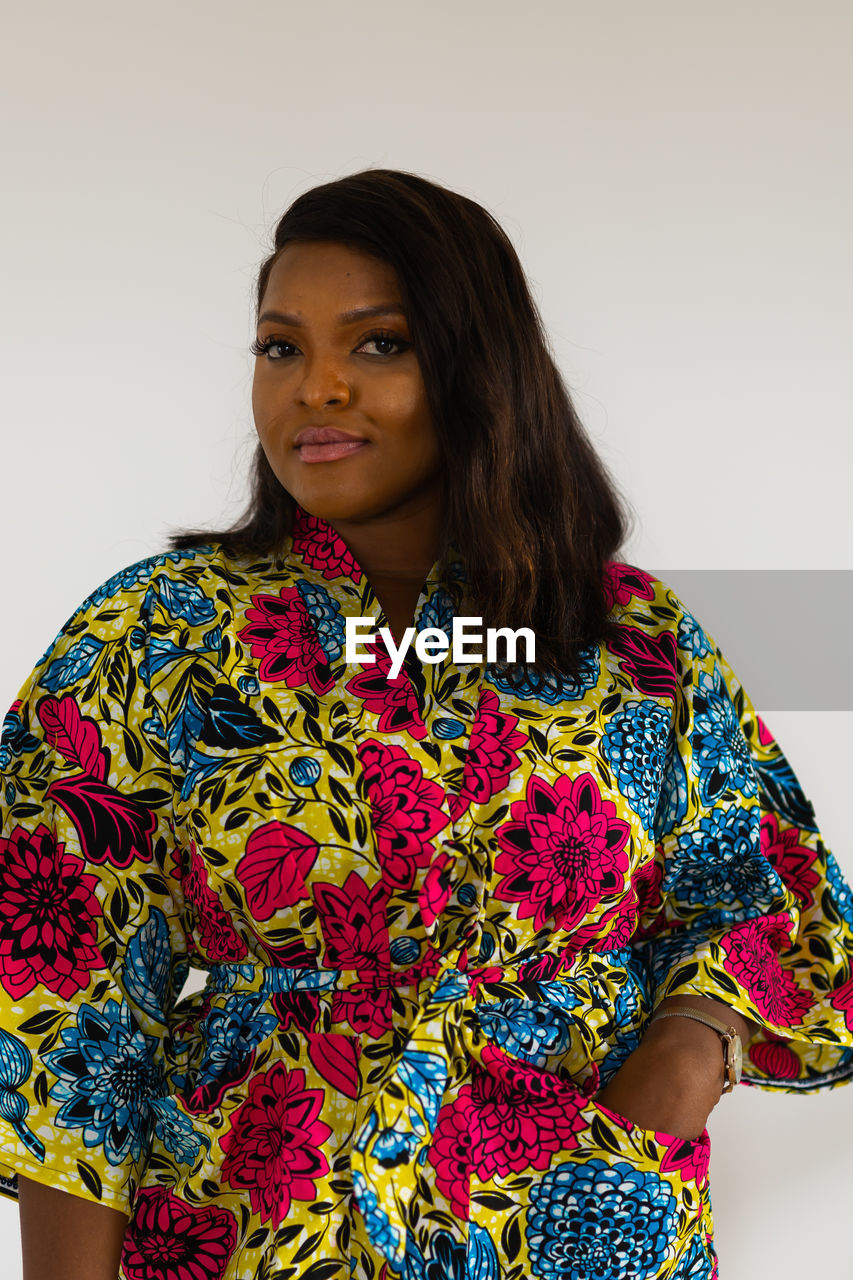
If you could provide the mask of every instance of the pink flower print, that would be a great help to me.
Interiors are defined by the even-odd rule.
[[[674,699],[677,675],[676,640],[672,633],[665,631],[655,637],[638,628],[617,623],[616,634],[610,645],[611,650],[621,658],[620,666],[631,678],[636,689],[644,694]]]
[[[346,1022],[356,1034],[366,1036],[371,1039],[378,1039],[392,1028],[391,992],[388,986],[377,986],[366,980],[334,993],[332,1004],[332,1022]]]
[[[561,953],[545,952],[519,966],[518,974],[520,981],[530,981],[547,982],[556,980],[560,974],[568,969],[572,962],[572,956],[568,948],[564,948]]]
[[[762,816],[760,827],[762,852],[775,869],[786,886],[799,900],[801,907],[809,907],[814,903],[813,889],[819,884],[819,875],[811,868],[818,854],[815,850],[799,842],[805,833],[795,827],[781,829],[776,814],[768,812]]]
[[[580,925],[573,930],[566,950],[574,954],[587,948],[598,953],[603,953],[625,947],[634,936],[637,917],[636,904],[629,895],[599,918]]]
[[[367,711],[378,716],[377,728],[380,733],[406,732],[412,737],[418,740],[426,736],[427,730],[420,713],[415,690],[404,668],[393,679],[390,674],[391,658],[383,644],[377,639],[361,647],[375,655],[376,663],[368,665],[346,683],[345,688],[362,701]]]
[[[324,1097],[323,1089],[305,1088],[305,1071],[300,1068],[289,1069],[279,1060],[251,1080],[245,1100],[232,1116],[230,1130],[221,1139],[222,1150],[226,1153],[222,1166],[222,1178],[231,1188],[248,1191],[253,1212],[277,1229],[287,1217],[293,1200],[312,1202],[317,1198],[316,1182],[329,1172],[328,1162],[321,1148],[333,1129],[320,1118]]]
[[[511,776],[520,763],[517,751],[528,740],[527,735],[517,730],[518,718],[501,711],[499,697],[493,690],[483,689],[479,697],[477,711],[471,732],[460,791],[452,800],[452,815],[455,822],[471,803],[483,804],[507,787]]]
[[[773,735],[768,727],[757,712],[755,718],[758,741],[762,746],[775,745],[775,740]]]
[[[207,958],[216,961],[240,961],[247,955],[246,943],[235,930],[232,922],[214,891],[209,887],[207,869],[193,842],[186,852],[186,867],[183,866],[181,851],[176,851],[172,856],[177,868],[172,872],[181,882],[186,899],[195,909],[197,930],[201,947]]]
[[[555,1154],[575,1147],[578,1133],[588,1123],[582,1112],[584,1099],[580,1091],[549,1074],[513,1061],[499,1047],[488,1045],[482,1050],[482,1066],[474,1064],[472,1082],[461,1086],[457,1099],[441,1108],[429,1158],[436,1170],[436,1182],[455,1210],[466,1203],[471,1171],[482,1182],[532,1168],[542,1171],[548,1168]]]
[[[625,849],[630,833],[629,823],[617,817],[616,804],[602,797],[594,776],[588,772],[574,778],[559,776],[553,786],[534,775],[529,779],[525,798],[511,804],[512,819],[496,829],[496,836],[502,851],[495,860],[495,870],[502,875],[494,894],[499,900],[517,903],[519,919],[532,918],[538,930],[552,917],[558,928],[569,928],[579,923],[603,898],[621,892],[629,862]]]
[[[358,585],[363,572],[344,541],[331,525],[306,511],[297,504],[293,526],[292,550],[309,566],[320,571],[325,579],[330,580],[341,576],[348,577]]]
[[[271,996],[270,1003],[278,1019],[280,1030],[286,1030],[293,1025],[304,1034],[312,1032],[318,1023],[320,1011],[320,993],[313,990],[293,990],[276,992]]]
[[[800,1073],[800,1062],[796,1054],[784,1040],[765,1031],[761,1039],[750,1043],[747,1051],[749,1060],[759,1072],[772,1079],[781,1080],[793,1080],[798,1078]]]
[[[271,821],[252,831],[246,843],[246,851],[236,865],[235,874],[244,889],[249,909],[256,920],[268,921],[278,910],[292,906],[309,896],[305,883],[305,878],[313,866],[319,851],[319,844],[302,829],[280,821]]]
[[[165,1187],[155,1186],[138,1191],[133,1216],[126,1231],[121,1262],[122,1274],[129,1280],[221,1280],[236,1246],[238,1231],[236,1220],[230,1210],[218,1205],[189,1205]]]
[[[436,976],[441,965],[441,958],[436,948],[427,946],[423,956],[407,969],[398,971],[395,980],[395,986],[418,985]]]
[[[451,891],[449,869],[453,860],[445,850],[439,850],[428,870],[418,894],[418,904],[422,923],[425,929],[429,930],[438,918],[449,900]]]
[[[464,814],[467,810],[470,804],[470,798],[451,792],[447,792],[447,800],[451,821],[454,825]]]
[[[492,966],[468,968],[468,952],[466,948],[462,955],[458,966],[461,972],[465,972],[470,994],[474,996],[481,985],[500,982],[503,977],[504,971],[501,966]]]
[[[0,983],[15,1001],[41,986],[67,1001],[89,985],[90,970],[105,968],[97,942],[97,922],[103,913],[95,893],[98,877],[85,872],[85,862],[59,844],[47,826],[40,823],[32,833],[17,825],[9,838],[0,838]]]
[[[336,1090],[345,1096],[354,1099],[358,1098],[360,1045],[359,1037],[327,1033],[318,1034],[308,1033],[306,1037],[308,1044],[308,1055],[312,1065],[319,1075]]]
[[[129,795],[125,795],[108,785],[108,755],[102,748],[100,731],[95,720],[81,716],[78,705],[70,694],[60,698],[43,697],[38,704],[37,713],[47,739],[68,763],[81,768],[81,773],[55,779],[44,794],[62,808],[75,826],[86,862],[126,867],[135,860],[152,861],[152,836],[156,826],[156,818],[152,811]]]
[[[841,1011],[844,1015],[848,1031],[853,1031],[853,979],[849,979],[832,993],[830,1002],[833,1007]]]
[[[260,659],[259,676],[261,680],[272,682],[283,680],[289,688],[300,688],[307,684],[317,694],[327,693],[334,685],[327,658],[308,610],[297,587],[282,587],[278,596],[264,594],[252,595],[252,603],[257,607],[246,610],[247,623],[238,633],[239,638],[249,645],[253,657]]]
[[[661,861],[653,857],[635,870],[632,876],[632,887],[637,900],[638,916],[644,923],[636,932],[635,937],[643,940],[653,937],[667,925],[661,891],[663,876],[663,867]]]
[[[653,600],[655,592],[652,578],[645,572],[628,563],[613,561],[605,561],[603,569],[603,578],[605,593],[610,609],[616,604],[625,605],[633,598]]]
[[[386,912],[387,890],[381,882],[369,887],[356,871],[351,871],[342,887],[327,883],[316,883],[313,887],[314,901],[320,917],[325,949],[324,965],[335,969],[350,970],[372,976],[390,971],[390,954]]]
[[[793,1026],[800,1022],[804,1013],[814,1004],[814,996],[799,987],[793,977],[781,966],[779,953],[790,946],[789,934],[792,928],[791,920],[782,914],[750,920],[734,926],[721,941],[725,957],[723,966],[743,987],[761,1015],[770,1022],[782,1026]]]
[[[665,1173],[675,1170],[679,1170],[683,1179],[695,1181],[698,1187],[704,1186],[708,1178],[710,1158],[710,1138],[706,1130],[694,1140],[686,1140],[665,1132],[656,1132],[655,1137],[660,1144],[667,1147],[661,1162],[661,1171]]]
[[[429,1162],[435,1169],[437,1187],[449,1203],[451,1212],[459,1221],[467,1222],[469,1217],[470,1180],[472,1168],[471,1135],[468,1115],[470,1086],[464,1084],[460,1093],[466,1095],[441,1108],[428,1155]]]
[[[414,881],[416,869],[428,865],[433,853],[430,840],[450,822],[449,812],[443,808],[445,793],[439,785],[424,777],[421,765],[412,759],[402,747],[371,739],[359,745],[358,753],[363,772],[366,793],[371,805],[373,826],[377,842],[377,851],[384,882],[398,888],[410,888]]]
[[[107,760],[103,751],[98,723],[92,718],[82,716],[74,698],[69,694],[60,698],[44,697],[38,703],[37,714],[48,742],[69,763],[81,769],[84,774],[105,783],[107,776]]]

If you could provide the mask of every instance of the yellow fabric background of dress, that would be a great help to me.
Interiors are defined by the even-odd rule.
[[[83,601],[34,670],[4,722],[0,887],[0,1190],[15,1196],[17,1172],[129,1213],[122,1280],[231,1280],[277,1276],[483,1280],[712,1276],[715,1272],[706,1133],[693,1143],[639,1128],[592,1097],[638,1044],[653,1007],[668,995],[712,995],[761,1025],[744,1067],[747,1083],[788,1092],[834,1086],[853,1077],[853,899],[784,754],[712,638],[663,582],[621,561],[607,566],[619,642],[586,649],[577,681],[479,666],[422,665],[412,653],[393,681],[380,643],[370,664],[343,661],[344,618],[382,615],[365,576],[331,526],[303,512],[279,559],[231,560],[215,545],[156,556],[120,571]],[[453,552],[432,567],[417,605],[415,625],[450,631],[463,563]],[[189,964],[209,971],[205,991],[178,1000]]]

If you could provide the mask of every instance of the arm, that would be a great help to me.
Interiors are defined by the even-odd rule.
[[[159,712],[146,683],[147,577],[131,574],[132,584],[112,594],[97,591],[68,622],[27,681],[4,724],[0,758],[0,1080],[6,1100],[0,1114],[0,1171],[5,1192],[18,1174],[24,1260],[28,1280],[116,1279],[123,1236],[157,1121],[152,1102],[168,1089],[167,1022],[183,982],[187,946],[180,886],[170,874],[172,795],[167,745],[154,719]]]
[[[56,1188],[19,1176],[19,1206],[24,1280],[116,1280],[127,1221],[123,1213],[67,1193]]]
[[[698,1137],[706,1126],[710,1113],[722,1095],[724,1076],[721,1038],[713,1029],[689,1018],[669,1018],[657,1021],[649,1026],[639,1046],[596,1097],[597,1101],[645,1128],[667,1132],[679,1137],[692,1139]],[[686,996],[664,1000],[659,1007],[662,1011],[676,1005],[704,1011],[735,1027],[745,1047],[757,1026],[720,1002],[705,997]]]

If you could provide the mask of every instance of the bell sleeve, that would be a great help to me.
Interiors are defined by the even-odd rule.
[[[177,1123],[167,1101],[166,1050],[169,1014],[187,973],[187,938],[167,859],[172,849],[172,787],[163,727],[146,682],[148,659],[148,574],[145,561],[94,592],[66,624],[31,675],[5,718],[0,746],[2,825],[0,832],[0,1193],[16,1198],[18,1174],[129,1213],[153,1132]]]
[[[690,995],[716,999],[759,1025],[744,1057],[743,1081],[766,1088],[794,1092],[835,1086],[853,1078],[853,894],[818,829],[814,810],[778,743],[715,642],[670,590],[665,599],[678,610],[677,671],[672,719],[652,830],[656,853],[639,878],[641,913],[633,944],[650,978],[654,1008],[666,998]]]

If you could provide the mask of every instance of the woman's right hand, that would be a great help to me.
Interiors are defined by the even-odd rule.
[[[117,1280],[128,1217],[121,1212],[19,1175],[19,1206],[24,1280]]]

